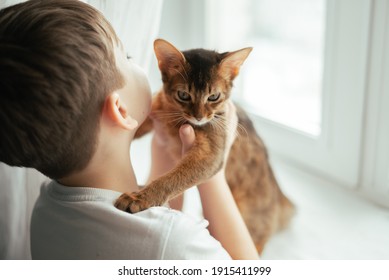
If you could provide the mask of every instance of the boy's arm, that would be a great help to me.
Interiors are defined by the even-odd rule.
[[[258,255],[248,230],[238,209],[228,185],[225,176],[225,165],[218,173],[208,180],[198,186],[203,209],[204,217],[208,220],[209,224],[208,228],[212,236],[220,242],[233,259],[258,259]],[[229,104],[226,116],[228,121],[229,129],[225,159],[227,159],[229,151],[235,137],[235,133],[237,124],[237,120],[235,108],[231,102]],[[195,136],[192,126],[182,126],[180,132],[180,136],[183,143],[183,153],[191,147],[194,142]]]
[[[220,242],[233,259],[258,259],[258,255],[248,230],[244,222],[235,202],[225,178],[224,173],[220,172],[206,182],[198,186],[202,204],[204,217],[209,221],[209,226],[208,228],[212,236]]]
[[[155,134],[152,139],[152,159],[150,172],[149,177],[146,184],[147,184],[161,176],[169,171],[174,167],[176,163],[170,156],[166,151],[164,144],[157,142],[161,141]],[[181,211],[183,206],[183,196],[182,194],[169,201],[169,206],[173,209]]]
[[[146,184],[147,184],[161,176],[169,171],[177,164],[167,151],[166,146],[167,145],[165,137],[166,137],[165,133],[163,129],[157,120],[154,120],[154,134],[152,138],[151,152],[152,156],[151,167],[149,177]],[[179,196],[169,201],[169,206],[174,209],[178,210],[182,210],[183,202],[183,195],[179,195]]]

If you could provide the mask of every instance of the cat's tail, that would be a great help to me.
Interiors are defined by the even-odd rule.
[[[294,215],[296,211],[296,207],[295,206],[280,190],[279,193],[279,205],[280,209],[279,222],[278,229],[281,230],[285,228],[289,225],[290,221]]]
[[[276,187],[278,198],[278,205],[279,209],[278,216],[278,225],[277,230],[282,230],[286,228],[289,224],[296,211],[296,208],[294,204],[286,197],[282,191],[279,186],[272,170],[270,168],[270,174]]]

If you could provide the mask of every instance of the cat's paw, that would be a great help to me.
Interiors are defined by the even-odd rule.
[[[131,213],[136,213],[151,207],[152,206],[154,206],[149,202],[147,201],[141,193],[134,192],[132,193],[124,193],[117,199],[115,203],[115,207],[121,210]]]

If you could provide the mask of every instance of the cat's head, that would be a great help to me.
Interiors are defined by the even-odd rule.
[[[182,117],[192,124],[198,126],[204,125],[212,120],[217,116],[223,113],[226,100],[229,98],[234,78],[238,75],[240,67],[253,48],[245,48],[237,51],[221,53],[203,49],[194,49],[181,52],[170,43],[161,39],[157,39],[154,43],[154,48],[158,63],[162,76],[164,91],[170,105],[171,111],[182,112]]]

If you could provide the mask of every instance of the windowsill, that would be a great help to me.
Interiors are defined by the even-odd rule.
[[[359,196],[355,192],[345,189],[327,181],[299,170],[277,159],[273,165],[276,175],[285,194],[294,202],[297,208],[297,212],[289,227],[273,236],[265,248],[263,255],[263,259],[389,259],[389,210],[375,205],[371,202]]]
[[[389,210],[377,206],[351,191],[335,185],[323,179],[304,172],[277,159],[273,161],[273,168],[283,191],[294,203],[297,209],[296,214],[288,228],[274,235],[267,244],[262,256],[263,259],[389,259]],[[132,149],[132,154],[135,171],[141,184],[147,178],[150,162],[149,155],[150,135],[141,140],[134,141]],[[193,188],[186,193],[185,199],[184,212],[197,216],[201,212],[197,190]]]

